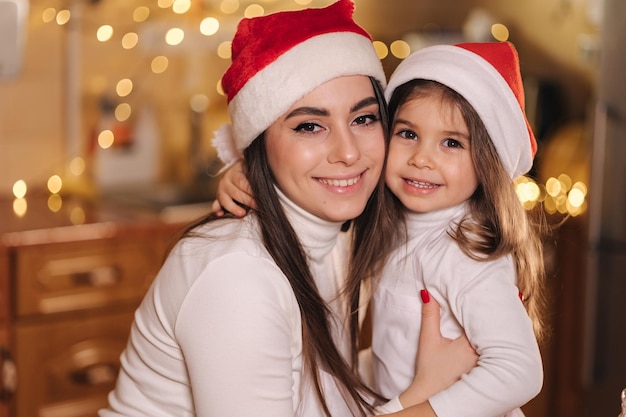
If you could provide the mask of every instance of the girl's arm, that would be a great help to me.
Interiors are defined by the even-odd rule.
[[[240,160],[227,170],[219,181],[216,193],[216,199],[212,204],[211,211],[219,215],[223,215],[226,210],[237,217],[244,217],[248,211],[242,205],[256,210],[256,202],[254,198],[248,181],[243,171],[243,164]]]
[[[451,277],[445,288],[446,294],[437,296],[449,299],[449,310],[463,328],[479,355],[478,365],[459,381],[448,388],[432,396],[429,401],[440,417],[463,415],[467,417],[481,417],[500,416],[525,404],[540,392],[543,380],[543,373],[540,351],[534,335],[531,321],[520,299],[514,282],[515,270],[512,260],[507,256],[488,262],[460,262],[462,251],[455,246],[443,264],[450,266],[446,274]],[[424,274],[431,277],[435,270],[434,266]],[[458,398],[465,398],[464,404],[454,402]],[[465,274],[459,279],[461,271]],[[439,268],[438,273],[444,274]]]

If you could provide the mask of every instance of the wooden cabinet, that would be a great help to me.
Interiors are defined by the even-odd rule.
[[[93,220],[91,224],[3,233],[0,248],[0,366],[7,369],[3,376],[10,377],[12,369],[17,378],[10,381],[0,380],[0,417],[93,417],[107,402],[107,395],[114,386],[119,367],[119,357],[126,344],[135,311],[161,264],[166,251],[180,225],[164,224],[155,219],[141,217],[140,221],[115,220],[104,222]]]

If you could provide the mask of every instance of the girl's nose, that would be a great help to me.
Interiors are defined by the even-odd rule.
[[[430,151],[424,146],[418,145],[409,159],[409,164],[414,166],[418,168],[434,168],[434,162]]]

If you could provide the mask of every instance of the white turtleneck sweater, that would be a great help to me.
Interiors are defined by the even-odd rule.
[[[447,234],[451,223],[459,220],[465,212],[465,205],[424,214],[410,213],[407,220],[409,242],[394,252],[373,295],[373,338],[372,346],[375,386],[384,396],[394,397],[407,388],[414,377],[414,364],[418,343],[422,302],[419,295],[421,289],[427,289],[442,307],[441,326],[444,337],[456,338],[464,331],[479,355],[479,365],[449,388],[430,398],[429,402],[439,417],[501,417],[511,410],[510,416],[523,414],[516,409],[534,397],[541,390],[543,374],[541,358],[530,320],[518,295],[514,263],[509,256],[490,262],[478,262],[467,257]]]
[[[109,408],[99,411],[99,417],[139,416],[268,417],[323,416],[310,380],[303,372],[301,315],[290,284],[264,248],[255,215],[244,218],[212,222],[197,229],[199,236],[182,239],[167,259],[136,313],[128,344],[121,358],[122,365],[116,388],[109,395]],[[320,292],[338,318],[334,330],[335,341],[345,353],[348,345],[342,301],[335,299],[345,278],[346,246],[340,236],[341,224],[322,220],[299,208],[281,195],[283,206],[309,258],[310,266]],[[350,415],[331,377],[321,371],[328,403],[333,417]]]

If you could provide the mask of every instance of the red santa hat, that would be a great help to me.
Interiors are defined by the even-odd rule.
[[[218,151],[218,155],[227,165],[239,156],[246,147],[292,106],[292,104],[322,84],[339,76],[360,75],[373,76],[385,87],[386,80],[382,65],[374,49],[370,35],[352,20],[354,5],[351,0],[340,0],[327,7],[281,12],[254,18],[244,18],[239,24],[232,43],[232,63],[223,76],[222,87],[227,96],[228,108],[232,124],[232,133],[226,128],[218,130],[214,144]],[[225,138],[232,134],[232,141]]]
[[[512,179],[528,172],[531,168],[537,148],[536,140],[526,117],[524,93],[517,51],[510,42],[485,42],[483,43],[468,43],[453,45],[440,45],[424,48],[415,52],[401,62],[392,75],[385,93],[386,99],[389,100],[394,90],[401,85],[413,79],[423,79],[436,81],[458,92],[472,105],[485,125],[503,164]]]

